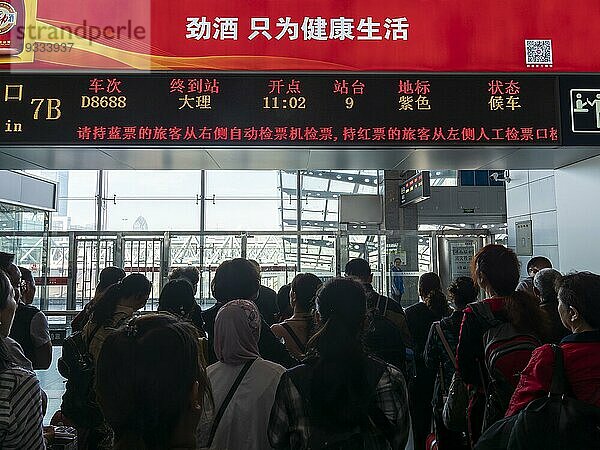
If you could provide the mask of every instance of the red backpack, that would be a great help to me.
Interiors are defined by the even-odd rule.
[[[507,409],[512,395],[519,381],[520,375],[527,365],[534,350],[541,345],[539,339],[531,333],[524,333],[517,330],[511,323],[498,319],[491,310],[490,305],[484,302],[478,302],[469,305],[477,318],[489,327],[483,336],[484,358],[485,366],[491,382],[486,386],[485,380],[482,373],[482,381],[486,392],[486,402],[483,429],[485,429],[493,423],[503,417]]]

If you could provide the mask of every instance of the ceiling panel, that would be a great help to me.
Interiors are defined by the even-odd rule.
[[[594,156],[600,155],[600,147],[559,147],[555,148],[520,148],[515,152],[480,168],[485,169],[511,169],[515,170],[520,169],[536,170],[545,169],[555,169],[587,159]]]
[[[414,150],[410,149],[337,149],[333,150],[329,149],[312,149],[310,152],[310,159],[308,163],[308,168],[317,169],[382,169],[393,168],[409,157]]]
[[[600,147],[557,147],[519,148],[515,147],[421,148],[378,149],[374,148],[357,149],[349,148],[330,149],[307,148],[264,148],[260,149],[240,148],[139,148],[15,147],[2,147],[0,151],[0,169],[39,169],[76,170],[111,169],[238,169],[281,169],[286,170],[309,169],[397,169],[401,170],[418,169],[556,169],[600,154]]]
[[[128,169],[132,168],[116,160],[110,156],[95,148],[83,148],[71,147],[67,148],[27,147],[19,147],[17,148],[4,148],[0,150],[4,153],[20,158],[36,165],[34,168],[74,170],[115,169]],[[1,168],[16,169],[17,167],[3,167]]]
[[[288,170],[303,169],[307,167],[309,156],[309,150],[306,148],[286,148],[252,149],[245,148],[233,149],[223,149],[212,149],[208,150],[209,153],[221,169],[277,169]]]
[[[43,169],[44,167],[22,158],[18,156],[14,156],[4,152],[0,152],[0,167],[5,168],[9,168],[15,170],[30,170]]]
[[[172,149],[158,148],[140,149],[131,148],[127,149],[103,149],[104,153],[128,168],[140,170],[144,170],[163,169],[167,170],[204,169],[219,169],[219,165],[217,164],[206,150],[193,148],[187,149]]]
[[[493,163],[494,161],[507,156],[519,150],[513,147],[473,148],[469,147],[467,148],[420,148],[416,150],[406,159],[400,164],[393,168],[404,170],[419,169],[423,170],[432,169],[461,169],[470,170],[477,169],[484,165]]]

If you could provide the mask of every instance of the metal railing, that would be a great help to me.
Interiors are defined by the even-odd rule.
[[[394,232],[359,228],[350,230],[324,231],[211,231],[201,232],[179,231],[70,231],[0,231],[0,250],[15,253],[17,263],[31,269],[39,283],[35,303],[55,317],[60,314],[64,317],[75,315],[93,297],[99,274],[104,267],[112,265],[123,267],[126,272],[141,272],[152,281],[152,290],[147,310],[156,310],[158,296],[172,267],[194,265],[200,269],[200,283],[196,295],[202,305],[211,304],[210,283],[215,270],[222,261],[237,257],[245,257],[259,261],[263,267],[263,283],[277,290],[280,286],[289,282],[299,271],[310,271],[325,278],[340,275],[347,260],[354,257],[362,257],[368,260],[374,272],[374,286],[382,292],[387,292],[389,273],[386,242],[403,236],[415,241],[415,263],[406,270],[423,272],[434,268],[436,236],[441,234],[458,236],[489,235],[489,230],[458,230],[451,232]]]

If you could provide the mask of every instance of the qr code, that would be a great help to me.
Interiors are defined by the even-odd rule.
[[[552,40],[525,40],[526,60],[526,65],[529,67],[551,67],[553,63],[552,58]]]

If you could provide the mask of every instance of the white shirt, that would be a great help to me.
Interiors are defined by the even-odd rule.
[[[46,344],[51,341],[49,330],[49,325],[47,319],[45,315],[42,311],[37,312],[31,320],[30,329],[30,333],[32,341],[35,347],[38,348]]]
[[[270,414],[281,375],[285,372],[285,368],[275,363],[258,358],[252,365],[243,379],[226,409],[220,422],[210,449],[215,450],[263,450],[271,448],[267,436],[267,430]],[[206,445],[214,417],[244,365],[231,366],[218,361],[207,368],[207,372],[212,388],[215,407],[214,411],[208,411],[206,416],[201,420],[198,430],[198,443],[201,448]]]

